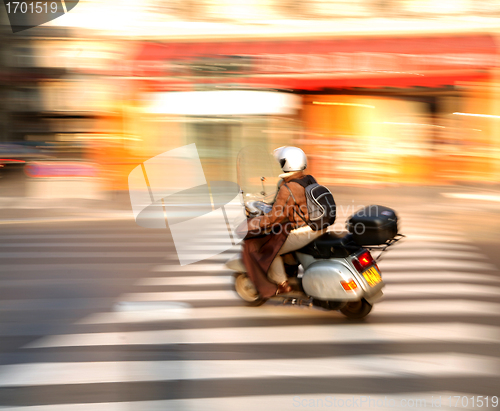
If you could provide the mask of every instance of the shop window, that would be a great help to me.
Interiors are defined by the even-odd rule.
[[[214,159],[220,159],[230,157],[231,153],[231,147],[232,137],[238,134],[240,124],[227,122],[223,120],[212,119],[211,120],[187,122],[187,144],[195,143],[197,147],[199,155],[203,158]]]

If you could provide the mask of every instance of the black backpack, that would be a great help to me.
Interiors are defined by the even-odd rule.
[[[311,176],[304,176],[303,178],[291,180],[291,182],[296,182],[305,188],[306,201],[309,218],[307,221],[304,216],[298,209],[297,213],[303,221],[315,231],[321,230],[333,224],[336,219],[336,205],[332,194],[328,188],[317,183],[315,179]],[[285,182],[285,185],[289,190],[293,200],[297,204],[292,192]]]

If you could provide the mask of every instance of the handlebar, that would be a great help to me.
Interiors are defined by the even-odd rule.
[[[261,201],[251,201],[247,203],[246,204],[246,209],[249,216],[250,217],[254,217],[262,215],[267,213],[271,211],[272,207],[272,206],[268,204]]]

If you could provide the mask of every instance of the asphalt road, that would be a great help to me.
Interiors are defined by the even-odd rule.
[[[500,396],[500,268],[498,202],[413,193],[411,197],[381,192],[372,202],[393,206],[399,213],[407,239],[379,263],[387,283],[385,298],[364,321],[349,321],[339,313],[265,303],[261,308],[246,307],[232,292],[230,272],[221,265],[236,249],[183,268],[179,266],[169,231],[143,229],[128,219],[84,221],[75,214],[65,222],[40,219],[0,225],[0,406],[20,410],[157,410],[354,409],[423,409],[434,408],[493,409],[494,396]],[[193,253],[211,254],[217,238],[209,236],[204,247],[193,244]],[[336,198],[338,204],[352,204],[340,190]],[[358,192],[353,201],[357,204],[364,193]]]

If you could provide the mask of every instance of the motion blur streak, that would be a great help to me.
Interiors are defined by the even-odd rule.
[[[500,277],[500,0],[301,0],[145,0],[64,0],[66,13],[44,16],[27,15],[40,2],[20,1],[25,26],[13,34],[4,5],[0,5],[0,392],[0,408],[20,410],[293,410],[310,407],[323,408],[325,398],[392,400],[425,399],[428,409],[439,399],[457,396],[463,409],[487,409],[499,395]],[[235,221],[223,206],[231,199],[241,206],[237,182],[246,201],[252,193],[271,202],[281,168],[264,155],[281,146],[299,146],[308,156],[307,172],[332,191],[337,205],[337,220],[330,230],[342,232],[351,213],[372,203],[396,209],[405,238],[379,263],[386,286],[385,298],[364,321],[347,321],[339,312],[267,302],[261,307],[245,306],[232,287],[236,277],[223,264],[242,250],[233,233]],[[161,157],[166,164],[154,163],[158,156],[186,146],[196,147],[196,167],[186,158]],[[252,173],[243,172],[236,159],[243,148],[265,153],[248,161]],[[223,184],[235,189],[229,200],[221,195]],[[28,24],[42,17],[54,19],[31,29]],[[207,215],[221,218],[201,224],[198,217]],[[129,197],[129,179],[138,192]],[[204,196],[194,205],[193,196]]]

